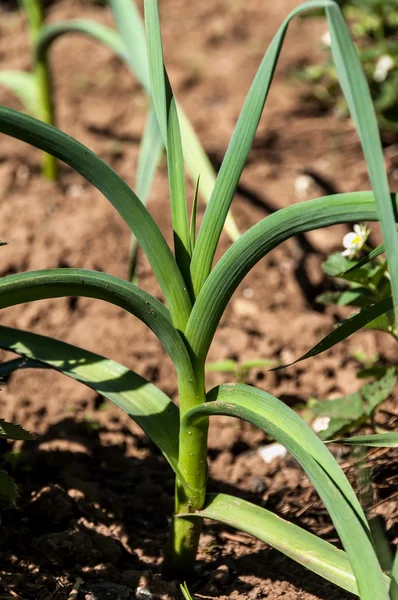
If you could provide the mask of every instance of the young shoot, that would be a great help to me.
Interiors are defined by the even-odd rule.
[[[0,347],[24,357],[23,368],[51,368],[83,383],[119,406],[133,418],[160,449],[175,475],[175,502],[164,560],[164,570],[183,580],[192,576],[204,518],[215,519],[256,536],[324,578],[366,600],[389,600],[396,597],[389,575],[383,571],[373,545],[371,530],[359,501],[341,468],[320,438],[293,410],[269,393],[244,384],[221,385],[207,391],[205,375],[205,360],[220,320],[231,297],[250,269],[269,252],[292,236],[338,223],[381,221],[391,281],[391,295],[369,307],[366,316],[338,329],[340,335],[328,340],[316,354],[340,341],[361,327],[364,321],[398,310],[398,243],[395,225],[396,195],[390,195],[374,110],[357,53],[338,5],[332,0],[310,0],[295,8],[285,19],[265,53],[240,114],[194,243],[188,212],[183,153],[183,122],[164,63],[158,5],[157,0],[144,0],[150,87],[157,123],[167,155],[170,203],[173,231],[172,249],[138,196],[109,166],[83,145],[49,125],[11,109],[0,107],[0,131],[47,151],[73,168],[104,194],[130,228],[147,257],[168,307],[136,285],[105,273],[81,269],[48,269],[11,275],[0,278],[0,303],[3,308],[45,298],[82,296],[100,299],[121,307],[145,323],[158,338],[174,365],[178,386],[178,406],[159,389],[133,371],[94,353],[33,333],[0,326]],[[331,47],[336,69],[363,147],[373,191],[341,193],[288,206],[261,220],[235,241],[213,268],[218,243],[265,105],[288,25],[297,15],[312,9],[325,9],[331,36]],[[258,427],[283,446],[298,461],[316,489],[333,522],[344,551],[265,509],[230,495],[207,493],[207,435],[210,416],[221,415],[242,419]],[[355,444],[386,444],[385,437],[358,437]],[[13,362],[1,366],[4,374],[23,365]],[[390,433],[388,444],[397,445],[397,434]]]

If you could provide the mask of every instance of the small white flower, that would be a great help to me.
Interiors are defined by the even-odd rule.
[[[384,81],[387,77],[388,73],[394,66],[394,62],[391,56],[387,55],[382,55],[377,61],[375,70],[374,75],[374,80],[379,83]]]
[[[352,258],[361,250],[365,243],[370,233],[369,228],[365,225],[355,224],[353,228],[353,232],[346,234],[343,239],[343,245],[345,249],[341,254],[350,258]]]
[[[257,452],[261,457],[267,464],[271,463],[274,459],[279,457],[282,458],[286,456],[287,452],[285,447],[278,443],[272,443],[258,448]]]
[[[321,36],[321,42],[324,46],[329,47],[331,46],[331,38],[330,33],[331,32],[327,31]]]

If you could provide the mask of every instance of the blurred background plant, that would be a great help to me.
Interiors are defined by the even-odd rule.
[[[361,61],[373,98],[379,125],[382,130],[398,134],[398,0],[337,0],[349,24],[359,52]],[[330,37],[327,31],[325,22],[325,33],[321,39],[321,46],[325,53],[325,60],[318,64],[305,66],[295,69],[294,76],[311,84],[306,93],[306,99],[310,101],[316,100],[322,109],[332,108],[338,117],[344,118],[348,117],[348,109],[339,85],[330,50]],[[310,17],[324,18],[320,12],[313,12]]]
[[[356,224],[352,233],[348,233],[343,240],[344,251],[333,254],[323,263],[323,271],[333,279],[335,289],[322,294],[317,298],[317,302],[325,305],[346,306],[365,310],[391,296],[391,281],[386,259],[381,256],[385,250],[383,244],[372,251],[367,244],[367,238],[371,232],[367,226]],[[355,357],[361,366],[356,376],[366,382],[356,393],[326,401],[312,398],[306,404],[305,415],[306,420],[316,420],[315,428],[321,438],[325,440],[364,424],[372,424],[374,414],[378,406],[390,396],[398,380],[398,365],[385,364],[376,356],[369,358],[358,352]],[[398,341],[397,324],[392,310],[367,323],[366,328],[386,332]]]

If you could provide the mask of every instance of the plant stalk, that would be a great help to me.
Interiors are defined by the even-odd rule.
[[[203,507],[206,493],[207,473],[207,451],[208,417],[205,417],[188,429],[181,428],[180,432],[178,468],[184,480],[183,482],[177,475],[175,490],[175,512],[172,520],[170,535],[165,550],[164,571],[169,575],[187,579],[192,573],[195,562],[202,526],[202,519],[178,518],[179,514],[193,513]],[[196,371],[197,379],[195,396],[182,380],[179,386],[180,394],[180,423],[186,413],[194,407],[205,402],[206,398],[204,382],[204,363]]]
[[[46,57],[42,55],[38,56],[34,51],[34,73],[36,82],[38,98],[38,105],[39,111],[36,117],[48,124],[54,125],[54,111],[52,97],[52,89],[50,73]],[[27,20],[31,42],[34,48],[43,25],[44,13],[41,0],[22,0],[22,4]],[[47,153],[43,153],[42,166],[42,172],[43,176],[52,181],[57,180],[58,172],[58,166],[55,157]]]

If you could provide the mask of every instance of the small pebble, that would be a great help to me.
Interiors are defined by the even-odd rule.
[[[282,458],[286,456],[287,452],[285,447],[278,443],[272,443],[265,446],[258,448],[257,452],[264,461],[267,464],[271,463],[274,459],[278,458]]]

